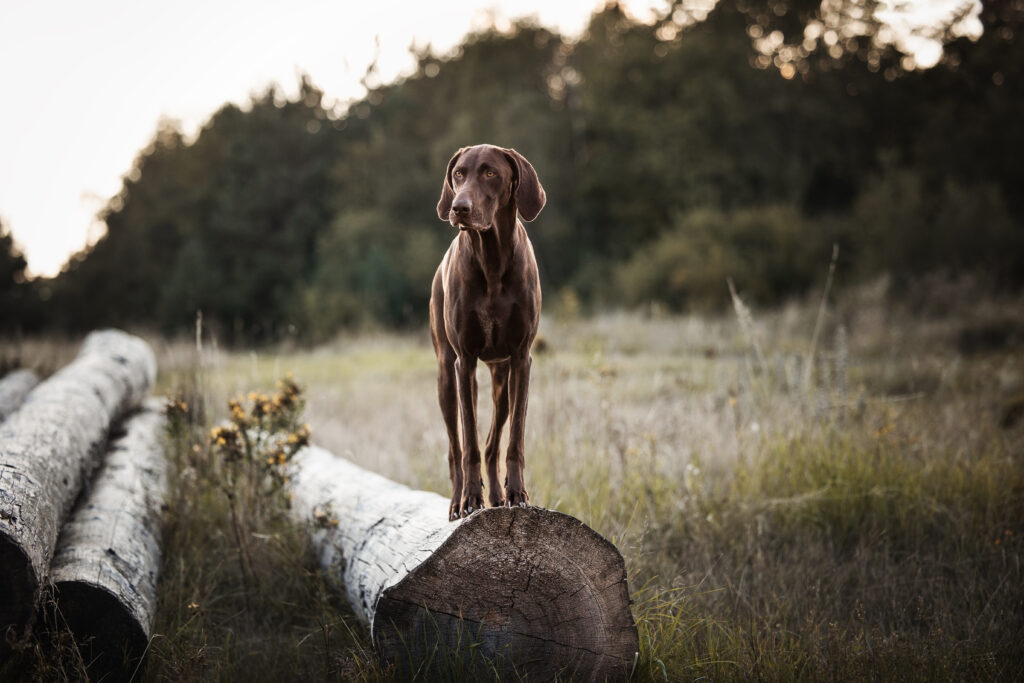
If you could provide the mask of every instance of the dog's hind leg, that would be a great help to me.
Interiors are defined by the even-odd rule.
[[[528,351],[519,357],[512,357],[510,369],[509,391],[511,403],[511,417],[510,434],[506,460],[506,471],[505,494],[508,505],[526,507],[529,499],[524,482],[525,457],[524,452],[525,426],[532,359]]]
[[[504,505],[505,501],[498,477],[498,463],[502,433],[508,416],[509,408],[509,364],[507,360],[489,365],[491,371],[492,385],[491,393],[494,406],[493,420],[484,450],[484,459],[487,475],[487,480],[489,489],[488,502],[493,507]]]

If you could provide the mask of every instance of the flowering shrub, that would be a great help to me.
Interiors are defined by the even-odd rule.
[[[300,421],[304,404],[302,390],[290,374],[277,383],[277,392],[272,395],[251,391],[247,397],[239,397],[228,400],[229,418],[227,424],[215,427],[210,432],[210,446],[215,455],[219,455],[223,466],[221,485],[231,499],[239,494],[239,486],[243,483],[249,484],[248,489],[257,496],[282,496],[284,485],[288,482],[287,466],[298,451],[309,443],[310,431],[309,425]]]

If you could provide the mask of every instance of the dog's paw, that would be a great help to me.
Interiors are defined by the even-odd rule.
[[[452,495],[449,507],[449,521],[455,521],[461,518],[463,508],[462,504],[463,496],[460,486],[460,490]]]
[[[491,507],[501,507],[505,506],[506,502],[499,492],[492,489],[488,497],[488,502]]]
[[[482,495],[478,494],[464,496],[462,500],[462,506],[461,517],[467,517],[474,512],[481,510],[484,506]]]
[[[529,497],[525,489],[519,490],[509,490],[506,492],[507,498],[507,507],[521,507],[523,508],[528,507],[528,503]]]

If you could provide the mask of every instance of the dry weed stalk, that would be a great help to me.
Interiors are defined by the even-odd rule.
[[[825,286],[819,306],[814,329],[811,340],[810,350],[805,370],[804,385],[808,391],[811,385],[819,336],[823,325],[827,307],[827,303],[834,275],[839,252],[839,247],[837,242],[833,247],[831,261],[829,267]]]

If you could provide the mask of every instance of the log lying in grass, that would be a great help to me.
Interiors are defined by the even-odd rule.
[[[446,521],[449,501],[433,493],[411,490],[313,446],[296,456],[296,471],[292,481],[293,515],[317,523],[314,542],[332,581],[342,583],[356,612],[369,622],[375,649],[406,677],[416,673],[432,678],[460,673],[493,677],[494,672],[547,681],[559,674],[577,680],[623,679],[629,674],[639,642],[631,611],[623,559],[612,544],[571,516],[535,507],[486,509],[454,524]]]
[[[50,567],[50,580],[54,587],[57,626],[69,626],[88,666],[91,677],[99,679],[108,674],[121,679],[131,674],[146,649],[156,605],[156,581],[160,558],[159,531],[161,512],[167,485],[163,443],[163,420],[158,402],[125,419],[89,489],[62,530]]]
[[[39,587],[46,574],[60,528],[88,476],[97,464],[112,420],[142,401],[155,379],[156,365],[152,351],[142,339],[114,330],[107,330],[88,335],[76,360],[37,386],[28,396],[23,405],[0,425],[0,634],[25,623],[35,607]]]
[[[0,422],[2,422],[20,406],[29,392],[39,381],[35,373],[29,370],[16,370],[4,376],[0,381]]]

